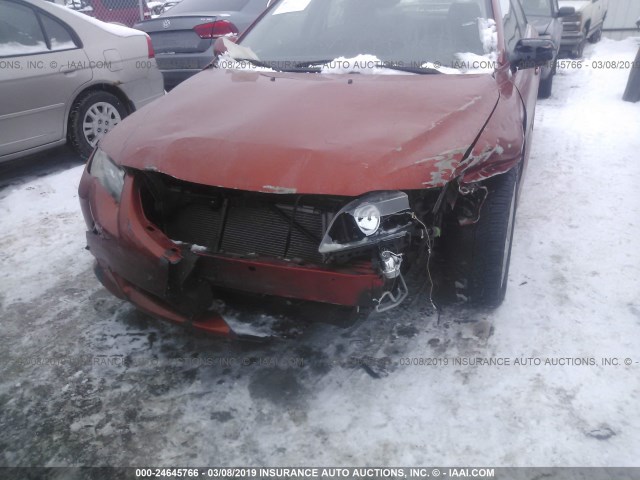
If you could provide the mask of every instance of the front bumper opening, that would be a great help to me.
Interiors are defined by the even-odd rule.
[[[211,313],[211,306],[220,291],[231,291],[349,307],[396,307],[404,298],[402,274],[425,238],[423,221],[414,221],[417,217],[426,219],[440,195],[439,191],[410,192],[405,195],[412,209],[382,221],[382,236],[367,237],[342,252],[320,253],[319,247],[333,221],[354,198],[317,195],[272,194],[232,190],[185,182],[157,172],[130,170],[119,209],[120,235],[101,235],[97,229],[87,233],[88,246],[102,267],[101,281],[116,295],[126,298],[142,309],[156,316],[195,327]],[[223,322],[207,329],[221,335],[234,335]]]
[[[238,191],[183,182],[159,173],[144,172],[140,177],[141,199],[145,216],[174,242],[195,245],[210,253],[247,257],[268,257],[287,260],[300,264],[322,264],[325,260],[317,250],[323,235],[336,210],[346,201],[342,197],[332,197],[264,194]]]

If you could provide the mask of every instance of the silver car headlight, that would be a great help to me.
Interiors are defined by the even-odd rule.
[[[384,241],[392,240],[406,235],[408,227],[411,223],[411,212],[407,193],[399,191],[369,193],[351,202],[341,209],[333,218],[319,247],[319,252],[323,254],[330,254],[350,249],[366,247]]]
[[[119,201],[124,185],[125,170],[116,165],[113,161],[105,152],[98,148],[93,155],[89,169],[89,174],[96,178],[102,185],[113,197],[117,201]]]

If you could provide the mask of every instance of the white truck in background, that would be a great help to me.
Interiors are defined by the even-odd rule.
[[[608,10],[608,0],[559,0],[559,7],[574,7],[575,14],[563,18],[563,31],[562,40],[560,48],[561,54],[567,54],[573,57],[578,58],[582,57],[583,51],[587,41],[594,43],[598,42],[602,35],[603,24],[606,18]]]

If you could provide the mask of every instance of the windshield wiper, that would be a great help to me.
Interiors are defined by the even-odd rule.
[[[295,63],[287,61],[262,61],[250,58],[233,58],[233,60],[240,63],[245,62],[249,63],[254,66],[271,69],[275,71],[284,72],[320,72],[321,66],[332,61],[333,60],[323,60]]]
[[[316,66],[321,66],[329,63],[335,60],[333,59],[325,59],[323,60],[314,60],[298,62],[294,64],[293,63],[293,68],[311,67]]]
[[[418,74],[441,74],[442,72],[437,69],[429,67],[408,66],[383,63],[376,64],[377,68],[394,70]],[[293,65],[291,70],[298,71],[304,70],[305,71],[318,71],[323,66],[335,61],[335,59],[315,60],[299,62]]]
[[[411,73],[422,74],[441,74],[442,72],[437,69],[429,67],[407,66],[388,64],[383,64],[378,67],[387,69],[394,70]]]
[[[285,62],[276,62],[262,61],[250,58],[233,58],[238,62],[247,62],[257,67],[267,68],[278,71],[285,72],[320,72],[323,66],[332,63],[335,59],[310,60],[293,63]],[[418,74],[441,74],[442,72],[437,69],[429,67],[409,66],[382,63],[376,65],[377,68],[386,69]]]
[[[323,60],[314,60],[298,62],[292,62],[288,61],[280,62],[274,62],[281,64],[278,70],[283,72],[312,73],[319,73],[321,70],[323,65],[327,64],[333,61],[333,59],[325,59]]]

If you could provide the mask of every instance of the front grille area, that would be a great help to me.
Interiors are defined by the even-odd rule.
[[[580,30],[581,25],[580,18],[574,16],[572,17],[565,17],[563,20],[563,31],[566,32],[579,32]]]
[[[158,173],[144,172],[139,176],[141,196],[146,216],[172,240],[205,247],[211,252],[248,256],[254,255],[288,259],[312,263],[322,263],[323,259],[318,247],[333,215],[347,199],[336,197],[264,194],[224,189],[183,182]]]
[[[296,209],[287,205],[273,204],[260,206],[233,206],[229,208],[229,213],[222,240],[221,250],[225,252],[242,254],[249,253],[288,258],[299,258],[318,262],[323,260],[317,250],[325,230],[322,213],[311,208],[300,207]]]

